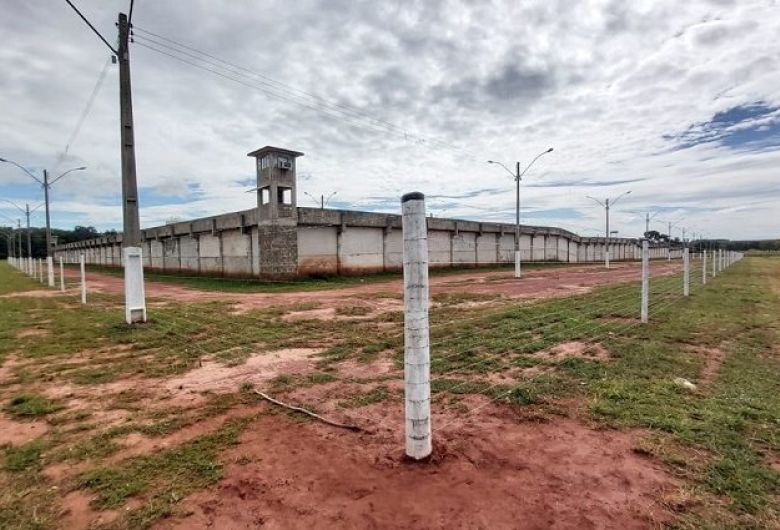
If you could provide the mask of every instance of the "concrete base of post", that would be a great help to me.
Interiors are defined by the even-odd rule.
[[[405,407],[405,452],[408,457],[415,460],[421,460],[429,457],[432,452],[432,441],[430,407],[430,353],[428,313],[429,307],[427,224],[425,216],[424,194],[417,192],[404,194],[401,200],[402,204],[404,301],[405,316],[404,321]]]
[[[60,257],[59,260],[60,282],[60,288],[61,292],[65,292],[64,266],[64,262],[62,257]]]
[[[124,274],[125,302],[126,322],[129,324],[141,323],[146,322],[147,318],[146,312],[144,279],[142,249],[139,247],[125,247],[123,251]]]
[[[518,249],[514,253],[514,277],[517,278],[521,278],[522,273],[521,268],[521,253]]]

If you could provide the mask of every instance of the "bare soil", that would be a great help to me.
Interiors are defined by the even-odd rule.
[[[45,434],[48,430],[48,426],[45,422],[32,420],[22,421],[13,420],[4,413],[0,413],[0,448],[6,444],[15,445],[21,445],[31,441]]]
[[[259,353],[249,358],[245,363],[234,366],[227,366],[221,363],[213,361],[203,362],[201,367],[190,371],[183,375],[166,381],[164,386],[170,393],[216,391],[236,392],[242,383],[264,383],[281,374],[299,374],[314,370],[315,360],[311,357],[321,350],[308,348],[295,348]]]
[[[610,356],[609,353],[601,344],[577,341],[571,341],[558,344],[551,348],[536,353],[534,356],[548,360],[561,361],[570,358],[580,358],[603,361],[608,360]]]
[[[489,404],[480,415],[466,420],[438,416],[442,427],[436,431],[435,457],[418,464],[403,459],[402,440],[398,433],[355,434],[316,423],[297,423],[283,416],[262,416],[242,436],[239,445],[226,453],[225,478],[212,488],[192,495],[181,504],[180,516],[159,522],[157,529],[247,529],[371,528],[556,529],[640,529],[657,527],[673,518],[659,502],[663,495],[677,489],[677,482],[654,463],[632,451],[638,434],[591,428],[573,419],[557,418],[546,423],[524,422]],[[380,417],[399,415],[382,404],[373,407],[371,414]]]
[[[703,357],[705,362],[699,380],[699,384],[703,385],[707,385],[713,382],[717,376],[720,368],[726,357],[725,352],[719,348],[709,348],[698,346],[690,349]]]
[[[270,404],[243,405],[184,427],[168,436],[152,437],[134,433],[115,439],[123,447],[104,461],[109,464],[177,445],[220,428],[226,420],[267,411],[252,422],[236,446],[223,453],[224,478],[213,487],[184,498],[173,517],[158,522],[157,528],[282,529],[310,528],[585,529],[653,529],[674,518],[662,502],[680,487],[656,462],[634,451],[641,433],[599,429],[573,418],[532,415],[472,394],[459,400],[458,407],[434,402],[436,452],[430,461],[414,464],[403,459],[403,404],[400,400],[402,370],[380,352],[374,362],[343,361],[336,365],[338,382],[293,386],[276,397],[292,404],[315,404],[318,412],[339,421],[369,428],[366,432],[353,433],[290,415]],[[254,353],[244,364],[232,366],[204,359],[200,367],[170,379],[126,378],[106,384],[82,385],[36,383],[35,391],[62,402],[67,408],[59,414],[90,412],[90,422],[106,425],[127,421],[128,411],[111,407],[113,401],[127,391],[144,394],[134,405],[147,412],[168,407],[197,408],[214,393],[235,392],[243,382],[263,386],[279,375],[305,375],[316,370],[318,349],[303,348]],[[294,293],[236,293],[208,292],[160,282],[147,283],[147,295],[167,303],[235,300],[237,312],[272,306],[319,304],[288,312],[285,318],[359,318],[402,309],[401,280],[319,291]],[[621,262],[608,271],[595,264],[527,272],[522,282],[513,278],[511,272],[476,271],[431,277],[431,293],[478,293],[502,299],[536,299],[579,294],[605,284],[638,279],[639,264]],[[63,496],[61,528],[83,529],[110,523],[140,503],[136,498],[118,510],[98,511],[91,507],[89,491],[77,490]],[[0,444],[20,444],[42,436],[48,427],[44,421],[20,422],[0,415]],[[561,360],[572,356],[607,361],[607,351],[597,344],[570,341],[544,352],[545,359]],[[86,462],[48,465],[43,473],[56,487],[66,488],[75,473],[85,470]],[[89,272],[87,279],[90,292],[122,293],[122,278]],[[486,376],[492,385],[535,375],[551,368],[539,366]],[[366,393],[383,386],[390,397],[366,406],[344,405],[358,393]],[[679,273],[680,263],[653,263],[655,275]],[[338,306],[367,306],[369,315],[338,314]],[[0,382],[10,375],[17,359],[12,354],[0,369]]]
[[[525,272],[522,281],[517,281],[509,271],[481,271],[477,270],[430,277],[430,294],[449,293],[465,293],[484,294],[513,299],[537,299],[569,296],[588,292],[597,286],[639,280],[640,264],[631,262],[614,263],[608,270],[597,264],[591,264]],[[334,318],[333,308],[353,300],[372,308],[375,313],[403,309],[403,300],[397,296],[403,293],[401,279],[327,290],[283,293],[231,293],[206,291],[160,282],[148,282],[146,286],[147,296],[168,301],[193,302],[224,300],[235,301],[238,312],[258,308],[316,302],[320,303],[323,309],[308,310],[309,315],[295,315],[290,317]],[[123,278],[101,273],[88,272],[87,277],[88,292],[115,293],[123,293]],[[651,264],[651,276],[661,276],[680,273],[681,263],[664,261]],[[73,277],[77,271],[68,270],[65,275]],[[383,295],[395,295],[395,298],[387,298]]]

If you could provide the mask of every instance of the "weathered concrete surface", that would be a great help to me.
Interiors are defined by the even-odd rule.
[[[399,215],[326,209],[295,207],[296,217],[285,224],[258,224],[258,211],[253,209],[142,230],[145,267],[168,272],[222,276],[262,276],[269,272],[282,275],[349,274],[396,270],[401,267],[401,224]],[[433,268],[479,264],[509,263],[513,261],[514,226],[510,224],[488,223],[439,218],[427,218],[428,230],[429,262]],[[522,261],[598,262],[604,260],[604,238],[585,238],[560,228],[523,225],[521,232],[520,245]],[[77,263],[79,254],[84,253],[88,264],[121,266],[121,234],[56,247],[55,256],[64,258],[68,263]],[[612,258],[617,261],[638,259],[640,254],[637,240],[623,238],[611,240]],[[651,258],[666,257],[667,248],[650,248]],[[680,250],[672,250],[672,258],[680,258]]]

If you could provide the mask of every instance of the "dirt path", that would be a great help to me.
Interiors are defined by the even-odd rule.
[[[573,419],[557,418],[546,423],[519,422],[506,411],[490,406],[482,416],[447,426],[437,433],[436,458],[427,463],[411,463],[403,460],[401,432],[380,436],[342,432],[318,424],[293,422],[284,417],[262,416],[242,435],[239,445],[225,454],[225,477],[214,487],[186,498],[179,508],[184,517],[161,521],[155,529],[196,529],[217,528],[224,530],[255,528],[282,529],[334,528],[345,529],[379,528],[384,529],[644,529],[658,527],[672,519],[659,500],[676,489],[678,483],[656,464],[632,451],[638,434],[593,429]],[[392,414],[389,410],[374,410],[375,414]]]
[[[521,280],[516,280],[510,271],[469,271],[461,273],[432,276],[430,280],[431,294],[456,293],[468,293],[500,297],[530,299],[557,297],[585,293],[600,285],[638,280],[640,268],[639,263],[616,263],[608,270],[599,265],[588,265],[527,271]],[[399,297],[397,304],[387,304],[387,298],[382,304],[384,310],[401,308],[402,281],[398,279],[385,282],[373,282],[365,284],[327,290],[277,293],[242,293],[205,291],[164,282],[147,282],[146,288],[147,296],[171,301],[192,302],[224,300],[235,301],[241,310],[306,302],[314,302],[333,307],[349,302],[360,301],[373,305],[382,294]],[[101,273],[89,272],[87,276],[88,291],[119,294],[123,291],[123,281],[121,277]],[[660,261],[651,265],[652,277],[680,273],[681,263]],[[78,271],[68,270],[65,277],[74,278]]]

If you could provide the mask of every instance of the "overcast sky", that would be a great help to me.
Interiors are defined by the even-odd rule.
[[[631,190],[612,210],[612,227],[625,237],[644,232],[644,212],[657,213],[650,227],[666,233],[666,220],[714,238],[780,238],[780,7],[776,0],[606,1],[541,0],[535,1],[206,1],[136,0],[131,58],[142,226],[153,226],[173,217],[190,218],[254,207],[254,164],[245,154],[267,144],[305,152],[299,163],[299,205],[315,205],[303,192],[316,196],[337,192],[330,206],[397,213],[401,193],[422,190],[434,215],[513,222],[515,186],[510,175],[487,159],[526,164],[550,145],[555,150],[539,159],[523,178],[522,216],[525,223],[560,226],[590,236],[604,229],[603,209],[585,197],[610,198]],[[121,227],[117,66],[108,62],[110,52],[62,0],[0,0],[0,72],[0,154],[38,174],[46,167],[55,175],[84,164],[88,170],[67,175],[52,188],[52,221],[55,226],[93,225],[101,230]],[[42,191],[20,169],[0,163],[0,197],[34,205],[42,200]],[[116,39],[115,18],[130,0],[73,0],[113,45]],[[0,223],[19,216],[13,206],[0,202]]]

